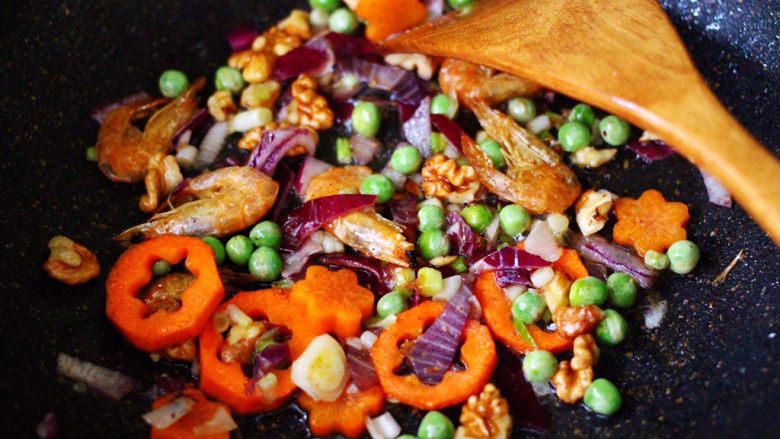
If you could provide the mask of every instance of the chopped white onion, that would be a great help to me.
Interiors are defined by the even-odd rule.
[[[132,379],[119,372],[73,357],[63,353],[59,353],[57,359],[57,373],[90,386],[100,391],[106,395],[116,400],[121,400],[124,396],[135,388],[136,382]]]
[[[525,250],[530,253],[536,255],[549,262],[554,262],[558,260],[562,254],[562,250],[556,241],[547,223],[543,221],[536,221],[533,226],[525,241]]]
[[[211,127],[205,135],[200,145],[197,160],[196,167],[204,167],[209,165],[214,162],[224,146],[228,133],[228,124],[225,122],[218,122]]]
[[[262,394],[266,402],[273,402],[276,398],[276,393],[275,391],[278,384],[278,378],[275,373],[269,372],[256,382],[256,387]]]
[[[230,122],[230,132],[245,132],[253,128],[266,125],[273,120],[273,114],[268,108],[256,108],[255,109],[243,111],[235,115]]]
[[[475,295],[471,295],[469,298],[470,305],[471,304],[469,312],[469,318],[478,321],[482,319],[482,308],[481,304]]]
[[[530,276],[530,280],[535,288],[540,288],[544,286],[552,280],[554,276],[554,271],[550,266],[537,269],[532,272]]]
[[[462,284],[462,277],[458,275],[448,277],[443,280],[443,287],[441,291],[434,296],[433,295],[433,300],[447,302],[457,293],[460,288]]]
[[[176,160],[180,167],[187,169],[195,167],[196,162],[199,151],[195,146],[189,145],[180,149],[176,154]]]
[[[373,332],[368,330],[361,333],[360,340],[363,346],[368,349],[371,349],[374,344],[379,337]]]
[[[375,418],[366,417],[366,427],[372,439],[393,439],[400,435],[401,432],[401,428],[390,412],[386,412]]]
[[[545,130],[547,130],[552,127],[550,119],[548,115],[544,114],[536,117],[527,124],[527,128],[535,134],[538,134]]]
[[[659,327],[666,313],[668,306],[667,301],[663,300],[656,303],[651,304],[647,309],[644,315],[644,321],[646,328],[650,329],[654,329]]]
[[[148,424],[158,429],[165,429],[176,423],[180,419],[189,413],[195,405],[195,400],[188,397],[179,397],[158,408],[144,414],[142,417]]]
[[[499,215],[494,215],[492,222],[488,226],[485,231],[485,237],[487,241],[491,245],[496,242],[498,235],[500,222]]]
[[[251,317],[250,317],[234,304],[232,303],[226,307],[226,309],[228,316],[233,324],[240,326],[246,327],[250,325],[253,321]]]
[[[508,300],[512,302],[521,294],[527,290],[527,287],[524,285],[511,285],[511,286],[504,288],[504,292]]]
[[[562,235],[568,230],[569,226],[569,219],[566,215],[562,214],[549,214],[546,220],[549,227],[552,233],[556,235]]]
[[[220,405],[211,419],[198,425],[193,428],[193,433],[197,436],[201,436],[216,435],[229,432],[238,428],[228,409]]]
[[[190,141],[192,137],[192,130],[185,130],[179,137],[177,141],[176,148],[175,148],[177,152],[190,144]]]

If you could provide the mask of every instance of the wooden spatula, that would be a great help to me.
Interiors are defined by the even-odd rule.
[[[780,246],[780,162],[757,142],[728,112],[706,86],[665,13],[655,0],[624,0],[617,2],[595,0],[480,0],[473,13],[463,16],[449,16],[407,32],[385,43],[386,50],[457,58],[489,66],[530,80],[623,117],[634,124],[657,134],[696,165],[718,178],[733,194],[736,199]]]

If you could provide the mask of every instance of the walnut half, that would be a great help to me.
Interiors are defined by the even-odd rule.
[[[489,382],[479,395],[472,395],[462,409],[459,426],[455,434],[455,439],[503,439],[511,436],[512,422],[507,401],[501,396],[497,388]]]
[[[427,160],[421,172],[423,178],[422,189],[426,196],[444,199],[452,203],[463,204],[473,201],[480,186],[476,171],[472,166],[459,166],[455,160],[448,158],[442,154],[436,154]]]
[[[592,383],[594,377],[594,373],[593,369],[598,361],[599,353],[599,349],[592,335],[586,334],[577,337],[574,341],[573,356],[570,361],[562,361],[559,365],[558,369],[552,379],[553,384],[555,387],[557,396],[566,403],[573,404],[582,399],[588,386]]]

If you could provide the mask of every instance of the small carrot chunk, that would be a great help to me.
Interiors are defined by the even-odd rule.
[[[619,198],[615,203],[615,210],[617,221],[613,230],[613,238],[616,243],[633,247],[639,255],[643,256],[650,250],[665,252],[674,242],[686,239],[687,235],[685,228],[690,218],[688,208],[684,203],[667,201],[659,191],[652,189],[644,192],[638,199],[626,198]]]
[[[353,438],[360,436],[366,428],[365,419],[369,416],[374,416],[382,410],[385,398],[381,387],[377,385],[364,390],[353,393],[345,391],[336,401],[316,401],[303,391],[298,394],[298,404],[309,413],[308,418],[311,432],[320,437],[326,436],[336,433],[340,433],[348,437]]]
[[[428,14],[426,6],[420,0],[361,0],[355,11],[358,16],[367,22],[366,37],[373,42],[379,42],[394,34],[407,30],[424,22]]]

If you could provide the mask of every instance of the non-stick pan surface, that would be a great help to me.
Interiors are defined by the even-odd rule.
[[[185,2],[166,0],[129,2],[68,0],[61,2],[5,2],[2,8],[0,107],[0,200],[2,204],[0,298],[0,436],[11,438],[35,437],[35,425],[48,411],[57,414],[61,438],[143,438],[149,433],[140,416],[150,405],[140,392],[119,404],[92,392],[76,393],[71,382],[55,376],[55,357],[61,351],[124,372],[150,386],[161,373],[189,374],[189,370],[151,361],[147,355],[130,347],[105,318],[103,281],[121,249],[110,239],[114,234],[145,219],[135,206],[142,187],[109,183],[83,154],[95,142],[97,127],[88,116],[92,107],[140,90],[155,91],[158,73],[173,66],[194,75],[211,75],[229,53],[222,33],[244,23],[265,27],[283,17],[289,7],[307,2],[255,1],[230,2],[197,0]],[[642,322],[647,296],[628,315],[632,334],[619,348],[604,350],[596,375],[608,377],[622,389],[625,405],[615,417],[603,420],[580,407],[549,403],[553,437],[779,437],[780,428],[780,253],[739,207],[726,209],[709,205],[699,173],[680,156],[647,166],[624,152],[608,168],[582,176],[586,183],[634,197],[651,186],[691,207],[690,235],[702,248],[703,260],[692,276],[669,276],[649,295],[668,302],[668,311],[659,328],[650,330]],[[671,1],[663,1],[708,82],[739,119],[776,154],[780,149],[780,1]],[[47,256],[47,239],[62,233],[95,250],[104,268],[100,279],[79,287],[67,287],[48,278],[40,267]],[[291,408],[262,418],[241,419],[241,437],[306,437],[305,417]],[[746,254],[725,283],[713,287],[712,280],[742,248]],[[407,432],[413,432],[420,415],[391,407]],[[650,39],[654,29],[643,29]]]

